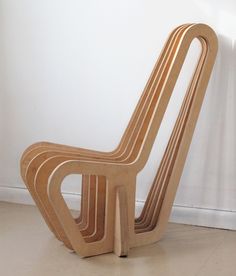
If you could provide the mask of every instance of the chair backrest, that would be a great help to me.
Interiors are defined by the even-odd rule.
[[[178,27],[171,33],[159,57],[158,61],[157,61],[146,85],[133,114],[126,129],[118,146],[119,152],[123,152],[123,158],[124,158],[130,155],[130,152],[136,140],[144,119],[149,108],[150,102],[152,102],[153,95],[155,91],[155,86],[157,86],[160,81],[160,76],[162,73],[166,61],[169,57],[170,52],[177,37],[178,33],[182,31],[191,24],[187,24]]]
[[[135,134],[135,139],[132,143],[128,158],[127,157],[126,162],[134,163],[137,167],[137,170],[141,170],[146,163],[150,153],[167,106],[187,53],[192,41],[196,38],[200,40],[202,47],[202,52],[199,60],[204,59],[200,64],[201,68],[196,69],[191,82],[195,79],[195,76],[200,69],[202,75],[193,83],[197,88],[196,93],[202,93],[203,97],[205,92],[214,63],[217,51],[217,38],[213,30],[209,26],[202,24],[194,24],[183,27],[173,39],[175,40],[168,52],[167,50],[168,55],[165,60],[164,66],[158,71],[157,69],[152,75],[144,93],[148,95],[146,100],[148,107],[144,104],[142,106],[142,113],[144,109],[145,114],[140,121],[137,118],[135,131],[132,132]],[[151,95],[151,100],[147,98]],[[141,108],[139,105],[137,109]]]
[[[198,81],[202,74],[202,69],[206,54],[207,54],[207,49],[204,45],[203,52],[196,68],[194,76],[188,88],[181,107],[175,124],[167,146],[159,167],[150,190],[144,207],[140,216],[137,220],[143,220],[147,226],[144,231],[150,231],[155,228],[158,220],[161,208],[162,202],[165,197],[167,187],[168,187],[170,182],[170,178],[173,173],[173,168],[176,164],[176,160],[177,156],[180,151],[180,147],[183,136],[191,110],[193,106],[193,101],[196,95]],[[182,171],[182,167],[178,167],[178,171]],[[141,230],[136,230],[139,232]]]

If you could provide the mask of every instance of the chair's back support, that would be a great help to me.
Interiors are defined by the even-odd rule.
[[[137,227],[136,232],[145,231],[150,231],[156,226],[161,206],[169,180],[175,159],[177,153],[179,148],[179,144],[181,141],[188,117],[193,103],[193,99],[196,93],[197,84],[202,72],[203,65],[206,55],[206,47],[204,46],[196,69],[193,77],[189,86],[182,105],[174,127],[167,146],[161,162],[151,188],[149,192],[148,197],[142,212],[140,216],[136,221],[144,221],[146,226],[145,228],[142,224],[142,229],[139,227]],[[149,214],[152,215],[148,217],[147,210],[149,210]]]
[[[171,50],[178,34],[178,32],[182,31],[190,25],[186,25],[180,26],[173,31],[170,35],[156,63],[147,83],[135,109],[127,127],[115,152],[119,152],[119,157],[122,155],[123,160],[127,160],[127,156],[129,156],[134,143],[137,138],[138,133],[145,117],[151,100],[152,100],[154,92],[156,91],[156,86],[160,83],[160,79],[159,75],[162,74],[163,68],[165,65],[166,61],[169,57],[169,54]],[[140,137],[137,139],[141,139],[141,135]]]
[[[200,98],[203,99],[215,60],[218,47],[217,38],[213,30],[209,26],[202,24],[194,24],[186,28],[178,39],[177,45],[173,47],[172,52],[164,70],[161,81],[161,85],[154,88],[155,91],[153,99],[143,121],[143,123],[136,140],[130,161],[136,160],[138,169],[141,170],[146,163],[154,142],[166,109],[173,90],[192,41],[196,38],[201,42],[202,48],[202,52],[199,61],[200,61],[194,73],[190,83],[195,83],[196,89],[196,94],[201,94]],[[192,107],[198,110],[196,117],[198,114],[202,103],[200,100]],[[197,81],[195,81],[195,76],[200,71],[200,74]],[[195,125],[197,118],[196,118],[193,124]]]

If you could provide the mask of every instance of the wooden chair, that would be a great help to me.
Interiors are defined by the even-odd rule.
[[[186,24],[175,29],[171,34],[157,62],[132,117],[118,147],[114,151],[107,153],[42,142],[30,146],[24,153],[21,160],[21,174],[31,194],[50,228],[55,234],[67,247],[72,249],[82,256],[90,256],[114,251],[118,256],[127,255],[129,248],[154,242],[159,240],[166,226],[195,126],[217,51],[217,39],[212,29],[205,24]],[[147,161],[172,92],[191,43],[194,38],[198,38],[202,46],[202,52],[196,69],[192,78],[166,149],[146,201],[140,217],[135,219],[135,192],[136,176],[142,169]],[[61,184],[64,178],[71,174],[83,174],[81,214],[78,219],[73,218],[61,194]]]
[[[29,170],[32,174],[32,172],[33,171],[33,172],[36,171],[35,168],[35,161],[39,161],[40,158],[39,157],[40,156],[36,156],[38,157],[37,159],[35,158],[31,165],[32,165],[31,168],[33,165],[34,169],[32,170],[31,171]],[[43,155],[42,157],[43,153],[40,157],[41,157],[41,160],[44,160],[46,158],[45,154],[48,156],[47,152],[46,154],[45,152],[44,157]],[[28,151],[33,148],[31,147],[26,151]],[[44,143],[44,147],[45,145],[47,143]],[[43,145],[41,144],[40,144],[41,147]],[[39,145],[38,143],[37,146],[39,146]],[[100,185],[98,186],[101,186],[101,182]],[[52,154],[52,152],[49,153]],[[29,181],[28,181],[29,183],[31,182]],[[34,147],[36,146],[35,144]],[[26,159],[28,158],[23,158]],[[31,173],[31,177],[32,175]],[[42,148],[41,149],[42,151]],[[94,223],[93,224],[94,226]]]
[[[44,152],[43,154],[37,156],[37,158],[34,158],[32,162],[31,163],[31,169],[33,166],[33,169],[32,170],[28,170],[29,174],[28,180],[29,180],[30,176],[31,176],[32,179],[32,172],[36,172],[35,164],[37,160],[38,164],[40,160],[42,161],[46,160],[44,159],[49,156],[48,153]],[[31,152],[28,155],[32,156],[32,148],[34,148],[41,146],[40,150],[42,151],[42,145],[50,145],[47,143],[39,143],[41,144],[36,144],[32,146],[27,149],[27,153]],[[24,170],[24,163],[28,162],[27,161],[27,159],[24,154],[22,159],[24,159],[24,162],[22,162],[22,170]],[[29,182],[28,186],[30,187],[30,181],[28,181],[26,182]],[[38,149],[36,149],[36,153],[38,153]],[[144,96],[147,96],[145,93]],[[78,149],[76,149],[77,151],[78,153]],[[141,104],[140,107],[142,107]],[[61,145],[60,148],[62,148]],[[52,154],[52,152],[49,153]],[[22,175],[24,174],[23,172]],[[51,144],[50,146],[52,146]],[[136,116],[137,118],[137,115]],[[131,127],[130,128],[131,130]],[[57,146],[58,148],[58,145]],[[65,146],[64,147],[65,149]],[[71,148],[70,149],[71,151]]]

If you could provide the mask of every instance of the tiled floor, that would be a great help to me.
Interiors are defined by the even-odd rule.
[[[236,231],[228,231],[174,224],[170,224],[164,238],[158,243],[130,250],[129,258],[119,258],[112,254],[108,254],[90,258],[82,259],[74,253],[70,252],[59,242],[55,239],[47,228],[39,213],[35,207],[0,202],[0,276],[46,276],[61,275],[65,276],[110,275],[114,276],[123,275],[134,276],[142,275],[179,276],[190,276],[194,275],[199,276],[236,276]]]

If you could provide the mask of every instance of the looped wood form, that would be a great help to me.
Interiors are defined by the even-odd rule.
[[[21,174],[24,181],[47,224],[56,237],[68,247],[82,256],[90,256],[114,251],[119,256],[126,256],[130,248],[155,242],[160,239],[166,227],[176,192],[199,113],[217,52],[217,38],[214,32],[209,26],[202,24],[186,24],[178,27],[170,35],[153,70],[124,134],[117,148],[111,152],[102,152],[45,142],[36,143],[27,148],[21,158]],[[142,170],[148,159],[173,90],[191,43],[196,37],[201,43],[202,50],[197,66],[191,79],[165,151],[140,216],[135,219],[135,195],[137,174]],[[78,218],[73,218],[62,196],[61,187],[64,178],[71,174],[82,174],[82,194],[80,214]]]

